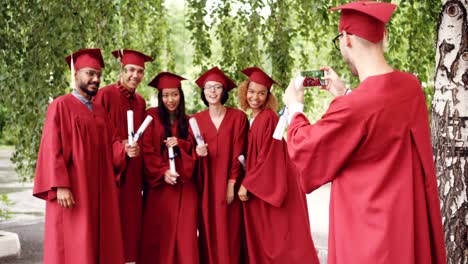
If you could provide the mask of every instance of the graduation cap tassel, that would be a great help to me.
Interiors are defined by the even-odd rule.
[[[75,70],[74,66],[73,55],[71,55],[71,61],[70,65],[71,71],[71,78],[70,85],[72,89],[75,89]]]

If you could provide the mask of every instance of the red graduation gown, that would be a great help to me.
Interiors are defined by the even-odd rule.
[[[199,226],[200,254],[201,263],[208,264],[237,264],[243,262],[242,227],[242,210],[240,201],[237,196],[237,187],[235,190],[233,202],[227,206],[226,197],[228,180],[241,178],[242,166],[238,160],[238,156],[245,153],[247,125],[247,117],[242,111],[228,107],[218,131],[213,123],[207,109],[194,115],[198,123],[203,138],[208,145],[208,157],[199,158],[198,171],[198,184],[201,190],[201,222]]]
[[[298,176],[296,170],[289,159],[287,152],[286,143],[272,138],[278,119],[276,112],[266,108],[255,117],[248,134],[247,160],[245,177],[242,183],[249,191],[250,199],[244,203],[244,220],[248,263],[257,264],[320,264],[312,240],[305,194],[301,189],[298,182]]]
[[[367,78],[349,95],[335,98],[325,115],[316,124],[311,125],[303,114],[295,115],[288,130],[289,152],[292,159],[299,169],[303,187],[309,193],[327,182],[332,182],[330,204],[329,263],[390,263],[409,264],[446,263],[440,209],[432,151],[426,101],[418,79],[412,75],[397,71]]]
[[[121,179],[119,200],[121,215],[122,231],[124,244],[125,258],[126,262],[131,262],[136,261],[138,253],[138,246],[140,237],[142,210],[142,197],[143,159],[141,154],[140,156],[132,158],[127,157],[127,168],[122,174]],[[146,104],[144,99],[136,93],[134,99],[130,100],[123,95],[116,83],[108,86],[101,88],[94,99],[95,103],[102,105],[108,114],[109,118],[117,129],[118,135],[121,139],[128,139],[127,118],[127,110],[133,110],[134,122],[134,132],[138,129],[144,120]]]
[[[93,104],[93,111],[91,111],[71,93],[55,99],[48,108],[37,162],[33,195],[46,201],[45,234],[43,263],[89,263],[112,264],[124,262],[118,203],[118,191],[115,181],[114,168],[118,173],[125,165],[125,152],[121,143],[117,140],[112,140],[114,130],[108,123],[107,115],[99,105]],[[56,203],[56,187],[67,187],[71,189],[75,202],[74,208],[66,209]],[[113,159],[115,163],[113,168]]]
[[[146,112],[153,117],[153,121],[148,128],[143,137],[143,144],[145,175],[147,182],[144,197],[144,208],[139,263],[144,264],[168,263],[175,264],[199,264],[199,259],[197,233],[198,209],[198,199],[197,190],[192,178],[196,159],[192,135],[186,140],[178,138],[178,148],[174,148],[176,155],[175,161],[176,169],[180,176],[176,185],[169,185],[164,180],[164,174],[169,168],[168,151],[163,140],[165,140],[164,127],[157,114],[157,108],[151,108]],[[177,122],[173,122],[172,135],[177,135]]]

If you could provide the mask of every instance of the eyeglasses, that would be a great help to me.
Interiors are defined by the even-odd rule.
[[[343,36],[343,33],[341,33],[337,35],[332,41],[334,45],[334,47],[338,50],[340,50],[338,40],[339,42],[339,38]]]
[[[96,77],[99,79],[101,79],[102,75],[102,73],[101,72],[97,72],[92,70],[88,70],[84,71],[81,71],[85,73],[86,73],[88,77],[92,79]]]
[[[205,86],[205,89],[210,90],[219,90],[223,89],[223,86],[221,85],[209,85]]]
[[[334,47],[338,50],[340,50],[339,43],[338,43],[340,38],[343,36],[343,33],[341,33],[337,35],[332,41],[334,45]],[[354,35],[352,34],[351,34],[347,32],[347,35]]]

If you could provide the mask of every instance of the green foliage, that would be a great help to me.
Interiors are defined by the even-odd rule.
[[[335,50],[331,41],[338,33],[339,12],[328,12],[329,7],[345,4],[349,0],[225,0],[209,1],[205,0],[149,1],[124,0],[82,1],[20,1],[4,0],[0,5],[0,93],[0,105],[8,114],[2,117],[16,147],[13,160],[23,180],[30,180],[33,175],[45,112],[50,97],[54,98],[69,92],[69,72],[63,58],[77,49],[87,47],[101,47],[107,65],[101,86],[116,82],[120,69],[119,62],[111,56],[111,50],[125,48],[141,50],[156,59],[146,67],[146,74],[139,91],[148,101],[155,91],[145,85],[159,72],[169,70],[193,80],[210,67],[219,66],[238,83],[247,78],[240,72],[243,68],[256,65],[262,68],[282,85],[272,90],[279,98],[291,79],[299,70],[316,69],[323,65],[328,65],[334,68],[351,87],[357,85],[358,79],[352,76],[339,51]],[[442,3],[438,0],[392,0],[399,5],[389,25],[390,39],[387,57],[390,64],[398,69],[414,73],[422,80],[425,92],[432,91],[435,52],[434,48],[436,23]],[[306,112],[313,121],[322,115],[332,98],[325,92],[310,88],[306,94]],[[200,99],[200,90],[191,80],[183,83],[186,100],[187,112],[193,113],[205,108]],[[228,105],[237,106],[236,90],[230,94]]]
[[[435,68],[435,57],[436,51],[435,47],[436,41],[436,29],[440,11],[442,8],[442,1],[438,0],[428,0],[424,1],[410,0],[399,0],[397,9],[394,16],[389,23],[390,34],[389,43],[389,48],[387,58],[390,64],[403,71],[414,73],[421,80],[429,106],[432,99],[433,83]]]
[[[328,12],[331,7],[347,3],[349,0],[286,0],[282,1],[268,0],[234,0],[230,1],[217,1],[218,5],[211,9],[206,6],[206,1],[189,1],[189,14],[198,14],[190,18],[192,41],[195,47],[203,47],[203,52],[195,51],[195,61],[203,62],[202,70],[217,64],[238,82],[246,79],[239,71],[248,66],[256,65],[262,68],[281,84],[283,89],[289,84],[290,79],[296,75],[299,70],[308,69],[317,69],[325,64],[333,67],[350,87],[355,87],[358,83],[358,79],[352,76],[339,51],[335,49],[331,41],[338,33],[339,12]],[[399,5],[388,27],[390,36],[387,57],[390,64],[397,69],[416,74],[422,82],[425,92],[431,91],[434,69],[435,48],[434,48],[436,24],[442,1],[434,0],[421,1],[409,0],[385,0]],[[325,110],[332,98],[325,92],[310,88],[306,94],[306,111],[312,120],[317,120]],[[279,98],[282,93],[282,88],[272,90]],[[212,24],[207,24],[205,20],[211,20]],[[427,99],[430,103],[430,92]],[[230,99],[227,104],[233,104]],[[210,48],[208,53],[206,44]]]
[[[7,207],[12,205],[15,203],[11,201],[6,194],[2,194],[0,197],[0,222],[11,218],[11,214],[10,210],[7,209]]]
[[[10,132],[9,134],[8,128],[6,125],[8,117],[8,111],[6,107],[0,107],[0,145],[11,145],[14,143],[14,139],[12,137]]]
[[[64,60],[65,56],[81,48],[92,47],[101,47],[107,65],[101,85],[116,82],[120,65],[111,55],[111,51],[122,47],[139,49],[157,58],[148,70],[153,73],[168,66],[173,67],[171,57],[172,51],[168,48],[165,38],[169,29],[165,17],[165,11],[161,1],[144,2],[135,0],[73,1],[20,1],[4,0],[0,5],[0,36],[2,40],[0,44],[0,91],[2,95],[0,104],[8,110],[9,115],[6,121],[14,139],[16,150],[12,159],[22,180],[30,180],[33,176],[45,113],[49,99],[70,92],[69,83],[70,74]],[[152,76],[147,76],[143,82],[147,83]],[[145,88],[140,91],[145,93]]]
[[[189,9],[188,10],[188,16],[186,26],[189,31],[192,32],[191,37],[195,50],[193,60],[194,65],[200,65],[203,71],[208,69],[206,59],[209,59],[211,56],[211,48],[210,27],[205,21],[205,17],[207,16],[207,12],[205,7],[207,2],[206,0],[187,0]]]

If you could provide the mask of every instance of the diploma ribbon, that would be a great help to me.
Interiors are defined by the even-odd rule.
[[[168,149],[168,153],[170,165],[170,170],[172,173],[176,173],[175,162],[175,157],[173,147],[169,147]]]
[[[138,129],[134,137],[134,142],[137,142],[138,140],[143,134],[146,129],[149,125],[153,119],[151,116],[146,116],[146,117],[142,124]]]
[[[146,116],[146,117],[142,124],[138,129],[136,133],[134,132],[133,119],[133,111],[128,109],[127,113],[127,117],[128,137],[128,142],[130,145],[134,145],[143,134],[146,129],[150,123],[153,119],[151,116]]]
[[[194,134],[195,138],[197,142],[197,145],[204,145],[205,143],[201,134],[197,121],[194,117],[193,117],[189,119],[189,121],[192,131]]]

